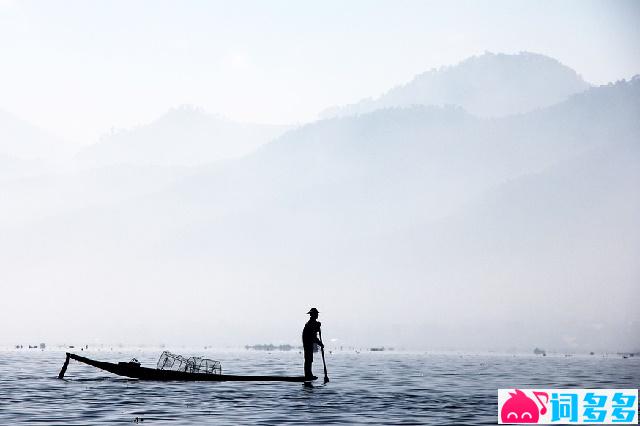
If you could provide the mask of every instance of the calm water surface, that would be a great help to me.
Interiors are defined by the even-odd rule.
[[[321,379],[312,389],[297,383],[156,383],[124,379],[71,360],[64,380],[58,380],[57,375],[64,360],[64,352],[52,350],[24,350],[0,352],[0,424],[50,424],[71,425],[132,423],[136,417],[143,418],[146,425],[229,424],[357,424],[497,424],[497,389],[516,387],[564,388],[579,387],[602,388],[610,387],[637,388],[640,383],[640,358],[604,357],[600,356],[548,357],[493,355],[472,355],[386,352],[380,353],[335,353],[327,357],[330,383],[323,385]],[[275,374],[300,375],[302,368],[302,356],[296,352],[229,352],[201,351],[200,355],[220,360],[226,374]],[[144,366],[154,366],[161,351],[86,351],[82,355],[105,361],[127,361],[135,356]],[[321,377],[322,360],[316,359],[314,372]]]

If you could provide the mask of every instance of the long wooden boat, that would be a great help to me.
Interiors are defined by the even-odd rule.
[[[70,358],[71,359],[117,375],[141,380],[164,381],[260,381],[301,382],[306,382],[305,376],[272,376],[213,374],[184,372],[183,371],[163,370],[155,368],[142,367],[139,363],[127,362],[112,363],[110,362],[98,361],[71,353],[66,353],[66,358],[58,377],[59,379],[63,379],[69,363]]]

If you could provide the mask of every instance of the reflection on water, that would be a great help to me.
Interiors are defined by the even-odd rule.
[[[186,424],[219,423],[280,424],[286,423],[457,424],[497,424],[497,389],[514,387],[565,388],[574,387],[603,388],[608,387],[637,388],[640,381],[640,358],[598,357],[552,357],[480,355],[384,353],[334,353],[327,358],[330,383],[323,385],[320,379],[312,389],[297,383],[215,383],[145,382],[118,377],[71,360],[65,381],[56,378],[65,358],[62,351],[0,351],[0,424],[30,423],[51,424],[99,424],[132,423],[136,417],[144,419],[144,424]],[[301,375],[303,358],[295,352],[274,353],[205,351],[206,356],[222,361],[223,372],[230,374],[268,374]],[[99,360],[126,361],[135,356],[145,366],[155,366],[160,351],[136,352],[82,352],[82,354]],[[321,377],[322,364],[316,360],[313,371]]]

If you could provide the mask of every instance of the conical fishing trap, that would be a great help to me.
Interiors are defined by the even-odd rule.
[[[213,374],[222,374],[221,367],[221,362],[201,357],[192,357],[186,358],[181,355],[174,354],[168,351],[164,351],[160,357],[157,364],[157,368],[161,370],[168,370],[192,373]]]

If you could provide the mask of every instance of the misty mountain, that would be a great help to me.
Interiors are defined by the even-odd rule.
[[[80,300],[84,283],[109,289],[109,306],[119,306],[116,316],[136,312],[130,323],[140,328],[152,317],[156,328],[167,331],[175,319],[169,309],[156,318],[157,306],[188,305],[194,323],[216,328],[232,325],[238,339],[278,338],[265,330],[284,330],[289,320],[278,307],[282,298],[305,307],[312,299],[332,312],[333,332],[346,342],[368,342],[375,337],[410,346],[455,347],[464,341],[467,347],[585,347],[589,327],[611,331],[597,341],[602,348],[638,344],[632,337],[639,319],[627,301],[593,310],[593,302],[603,287],[623,301],[637,300],[638,269],[633,262],[640,238],[633,227],[638,212],[637,173],[640,127],[640,78],[587,90],[553,106],[520,115],[489,119],[476,117],[457,107],[388,108],[361,115],[319,121],[290,131],[246,157],[202,169],[155,192],[109,204],[74,210],[31,226],[5,231],[0,253],[9,262],[8,279],[21,281],[25,293],[45,279],[72,301]],[[106,333],[110,330],[99,305],[88,304],[74,309]],[[240,305],[253,315],[264,314],[262,330],[256,330],[255,321],[236,309]],[[525,325],[538,342],[522,342],[518,333]],[[559,338],[542,331],[561,325],[565,329]],[[362,325],[357,319],[375,311],[375,320]],[[46,266],[30,270],[34,258]],[[62,313],[55,321],[71,320],[70,314]],[[154,303],[138,305],[141,297]],[[8,306],[8,315],[20,313]],[[189,332],[174,330],[182,338]]]
[[[508,337],[512,348],[525,347],[538,340],[545,340],[548,347],[560,350],[567,348],[580,351],[603,350],[616,346],[616,342],[636,342],[640,331],[640,318],[636,315],[634,306],[639,296],[637,259],[640,255],[640,233],[635,223],[640,215],[640,193],[635,189],[640,181],[640,145],[634,139],[616,140],[564,160],[539,172],[525,175],[503,183],[449,217],[390,235],[377,247],[393,247],[393,250],[379,250],[374,257],[385,257],[389,267],[397,272],[394,278],[405,283],[405,296],[418,298],[427,286],[430,292],[423,307],[445,318],[451,316],[468,319],[466,328],[432,319],[428,325],[432,340],[462,339],[473,346],[481,346],[488,335]],[[542,324],[557,328],[551,339]],[[367,260],[360,260],[358,268],[366,273]]]
[[[189,105],[172,109],[151,123],[127,130],[114,131],[110,134],[103,136],[100,142],[85,149],[77,155],[77,160],[81,166],[99,166],[121,164],[179,166],[188,166],[199,165],[245,155],[280,135],[287,130],[287,126],[264,125],[234,122],[206,113],[201,109]]]
[[[182,183],[176,190],[184,198],[219,206],[260,206],[259,201],[296,200],[296,206],[308,206],[309,213],[321,211],[329,217],[338,216],[342,222],[353,213],[355,229],[365,228],[367,235],[379,227],[366,226],[379,222],[388,226],[441,217],[504,181],[529,173],[535,173],[563,160],[612,141],[633,140],[640,131],[637,117],[639,113],[640,78],[633,81],[595,88],[552,107],[527,114],[499,119],[479,119],[458,108],[417,107],[379,110],[366,115],[320,121],[289,132],[252,155],[226,168],[196,175]],[[334,210],[330,206],[342,207]]]
[[[368,98],[346,106],[329,108],[320,114],[323,118],[367,113],[377,109],[417,105],[453,105],[460,106],[471,113],[481,117],[493,117],[526,112],[549,106],[564,100],[571,95],[586,90],[590,86],[575,71],[552,58],[534,53],[522,52],[514,55],[487,53],[467,59],[456,65],[431,70],[418,75],[410,82],[393,88],[377,98]]]

